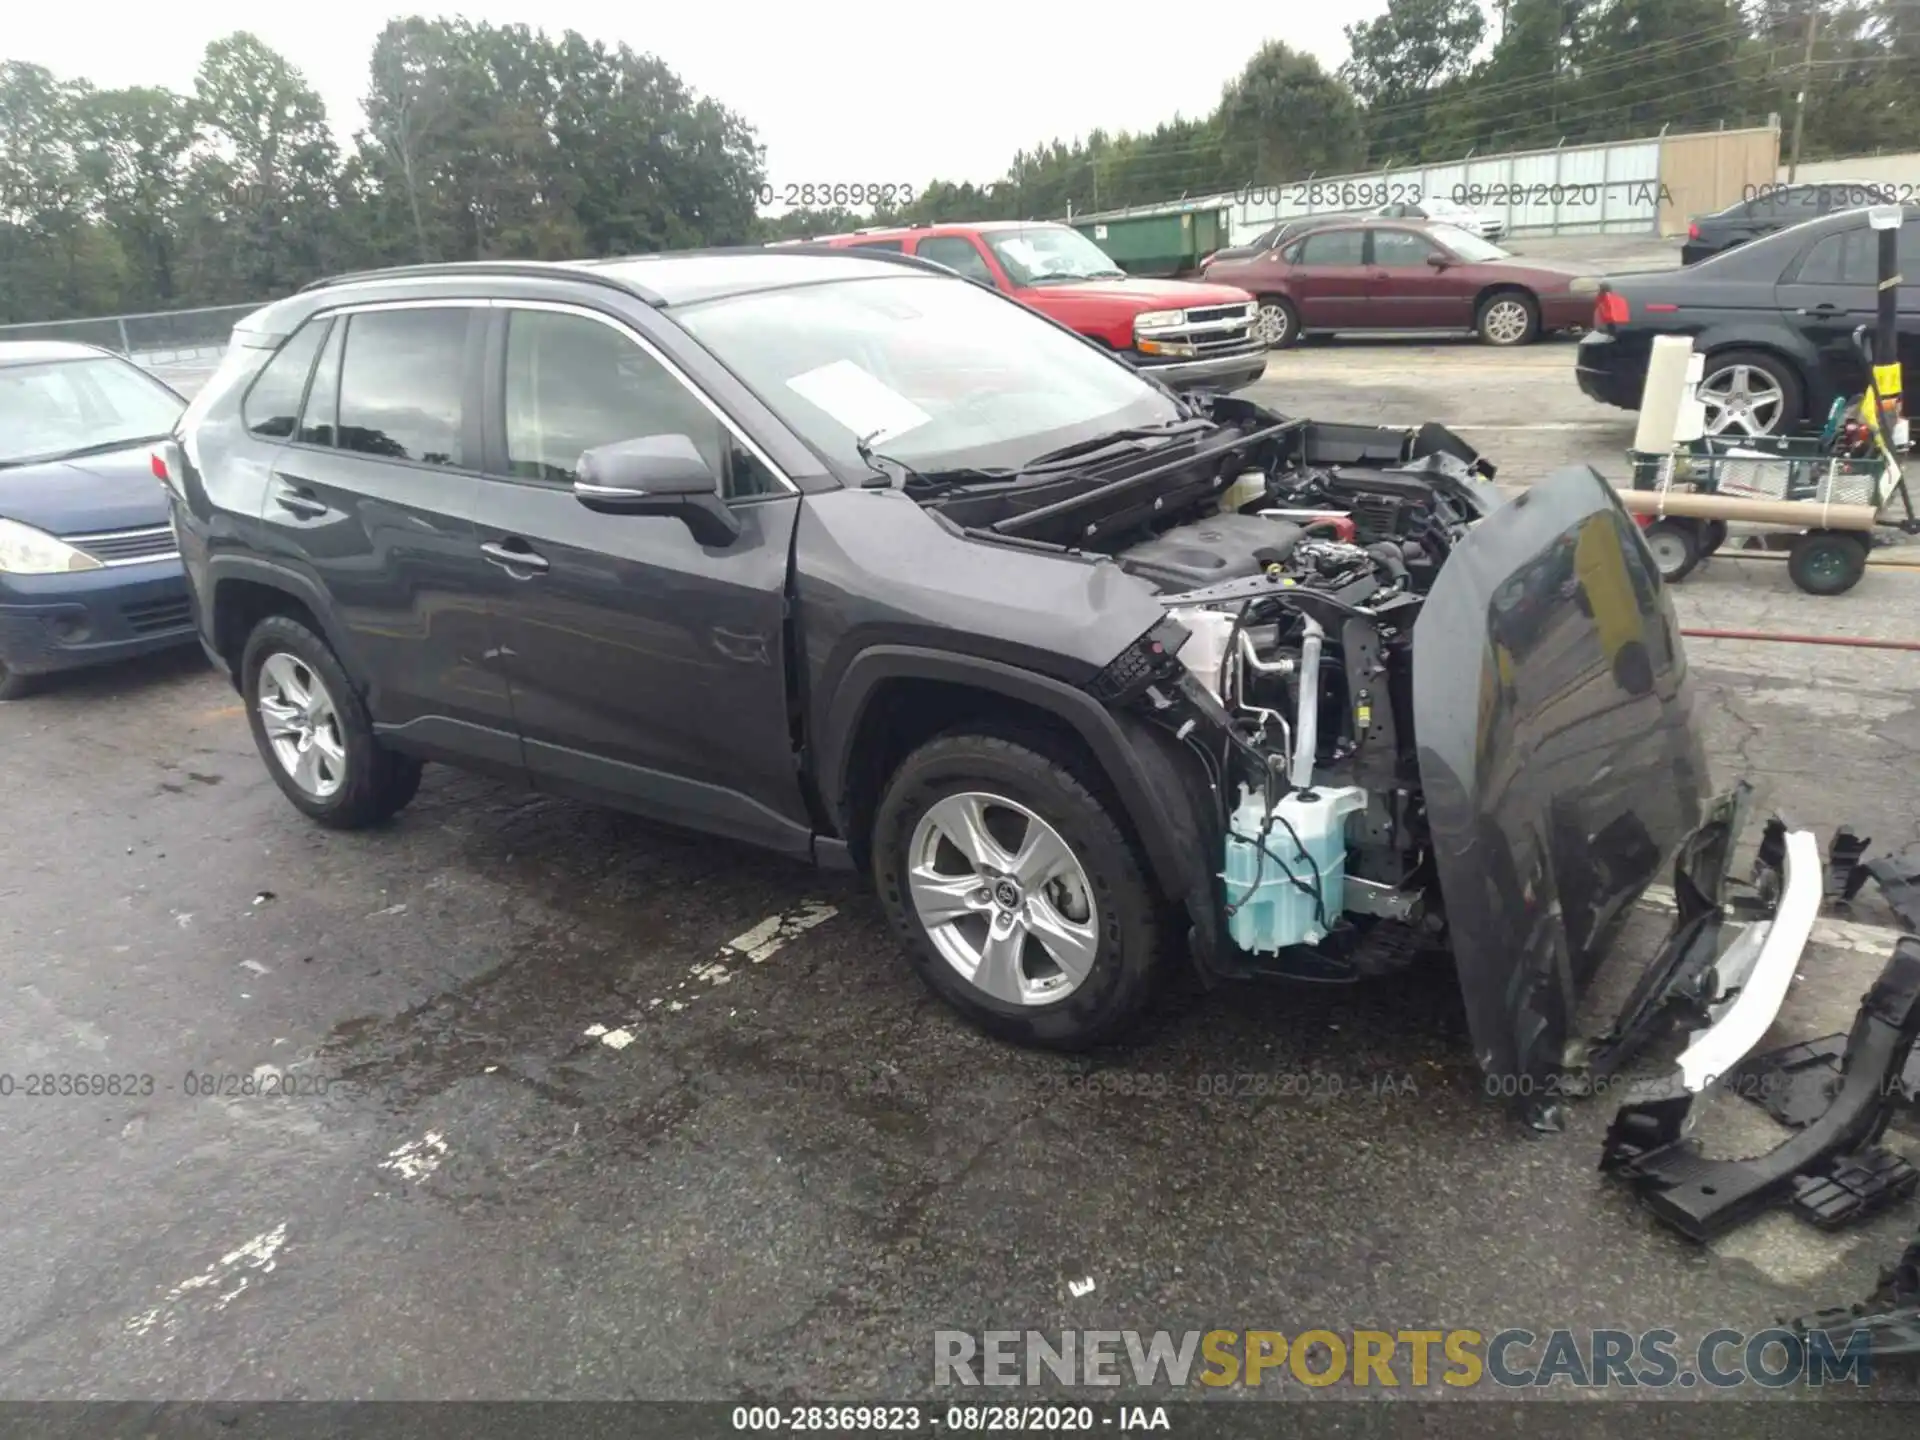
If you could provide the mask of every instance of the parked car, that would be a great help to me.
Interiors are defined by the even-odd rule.
[[[983,1028],[1024,1041],[1074,1047],[1117,1034],[1150,1003],[1166,965],[1194,962],[1210,977],[1394,975],[1427,945],[1452,943],[1476,1054],[1506,1095],[1544,1096],[1566,1050],[1568,1017],[1632,901],[1703,822],[1706,774],[1674,612],[1631,521],[1592,470],[1573,466],[1504,505],[1485,461],[1450,432],[1294,421],[1234,396],[1177,397],[1007,296],[905,254],[758,249],[577,264],[503,262],[403,268],[313,285],[250,316],[162,454],[205,649],[237,687],[265,768],[294,807],[329,827],[365,827],[404,807],[435,759],[870,875],[919,975]],[[1795,906],[1818,894],[1817,864],[1791,877]],[[1331,512],[1312,529],[1263,509]]]
[[[1691,265],[1742,244],[1836,211],[1856,209],[1890,199],[1883,188],[1866,182],[1825,182],[1793,185],[1761,185],[1750,196],[1719,211],[1691,218],[1681,253],[1682,265]]]
[[[869,230],[824,238],[819,243],[835,248],[858,248],[915,255],[1009,295],[1102,346],[1127,357],[1142,370],[1175,389],[1239,389],[1261,378],[1266,366],[1265,348],[1252,337],[1253,298],[1241,289],[1212,283],[1129,276],[1088,237],[1065,225],[1004,222]]]
[[[1288,238],[1333,224],[1348,223],[1360,217],[1350,214],[1330,214],[1298,217],[1275,222],[1246,243],[1219,249],[1202,258],[1199,271],[1204,279],[1208,265],[1216,262],[1249,259],[1275,248]]]
[[[1833,214],[1745,244],[1683,269],[1616,275],[1604,281],[1594,309],[1592,329],[1577,348],[1576,375],[1581,391],[1601,403],[1638,410],[1655,335],[1689,335],[1705,358],[1700,390],[1710,434],[1777,435],[1824,421],[1834,400],[1861,392],[1867,378],[1851,339],[1857,326],[1874,324],[1877,307],[1877,238],[1868,225],[1865,209]],[[1899,240],[1900,268],[1909,281],[1899,289],[1899,334],[1903,371],[1920,363],[1920,212],[1909,207]]]
[[[1503,218],[1461,203],[1443,195],[1431,195],[1416,201],[1392,202],[1381,206],[1373,213],[1380,218],[1422,220],[1451,225],[1489,241],[1499,241],[1505,237],[1506,224]]]
[[[0,700],[23,697],[51,672],[115,661],[194,640],[188,593],[168,515],[167,499],[151,468],[151,446],[170,432],[187,402],[136,364],[91,346],[64,342],[0,342]]]
[[[1287,347],[1312,333],[1433,330],[1477,332],[1486,343],[1504,346],[1527,344],[1545,332],[1586,324],[1597,284],[1576,269],[1518,257],[1455,226],[1413,221],[1363,220],[1316,229],[1251,259],[1214,263],[1206,274],[1252,291],[1258,302],[1257,334],[1272,347]]]

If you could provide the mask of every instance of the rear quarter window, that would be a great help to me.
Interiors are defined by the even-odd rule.
[[[249,432],[262,439],[288,439],[294,434],[311,369],[322,341],[325,323],[310,321],[289,337],[258,375],[243,400],[242,417]]]

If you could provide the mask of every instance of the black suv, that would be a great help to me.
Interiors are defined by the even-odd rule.
[[[1634,525],[1592,470],[1567,471],[1503,506],[1476,454],[1446,431],[1307,423],[1235,397],[1178,397],[1052,320],[910,256],[753,250],[560,265],[498,263],[401,269],[328,281],[253,314],[161,455],[205,646],[241,691],[266,768],[294,805],[323,824],[354,828],[390,817],[437,759],[836,866],[868,870],[920,973],[974,1020],[1017,1039],[1077,1046],[1113,1033],[1145,1004],[1170,942],[1182,939],[1207,979],[1273,972],[1342,980],[1399,970],[1424,948],[1452,944],[1483,1064],[1542,1076],[1559,1064],[1573,997],[1618,914],[1701,819],[1704,776],[1672,612]]]

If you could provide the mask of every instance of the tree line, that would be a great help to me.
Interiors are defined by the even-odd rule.
[[[992,185],[934,180],[900,203],[758,215],[767,172],[755,131],[717,99],[696,94],[659,58],[567,33],[414,16],[390,21],[372,47],[363,128],[343,143],[298,67],[244,31],[209,43],[190,94],[152,86],[105,90],[20,61],[0,61],[0,323],[262,300],[332,271],[405,261],[613,254],[796,237],[864,224],[1059,216],[1459,155],[1746,124],[1789,113],[1806,74],[1805,157],[1919,147],[1920,0],[1389,0],[1381,14],[1347,28],[1350,57],[1336,72],[1276,41],[1254,54],[1204,118],[1175,117],[1143,133],[1095,131],[1020,151]],[[1803,70],[1808,18],[1816,25],[1812,66]]]
[[[0,323],[259,300],[283,294],[322,274],[381,264],[509,256],[543,258],[638,252],[753,240],[764,153],[749,125],[715,100],[697,95],[660,59],[567,32],[556,38],[529,28],[410,17],[389,22],[371,52],[365,126],[344,146],[337,141],[319,96],[289,60],[244,31],[208,44],[190,95],[151,86],[104,90],[19,61],[0,62]]]
[[[1660,133],[1766,124],[1771,115],[1790,116],[1804,76],[1807,90],[1803,158],[1920,148],[1920,109],[1910,98],[1920,74],[1920,0],[1430,0],[1387,0],[1382,14],[1346,27],[1350,58],[1335,72],[1275,41],[1253,56],[1205,118],[1175,118],[1140,134],[1102,132],[1021,152],[992,187],[937,182],[878,219],[928,223],[949,219],[1055,217],[1485,153],[1646,137]],[[788,212],[778,224],[789,237],[874,221],[842,211]],[[1805,67],[1808,19],[1815,21],[1812,63]]]

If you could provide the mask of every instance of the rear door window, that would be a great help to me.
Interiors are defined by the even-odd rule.
[[[467,463],[463,453],[465,360],[470,316],[481,313],[453,306],[359,312],[348,317],[339,387],[338,448],[373,456],[428,465],[461,466]]]
[[[856,248],[894,252],[904,252],[904,241],[897,239],[887,239],[885,240],[861,241],[855,242],[848,248]]]
[[[1872,230],[1862,227],[1831,234],[1823,238],[1809,250],[1795,278],[1796,283],[1818,285],[1871,286],[1877,282],[1877,242]]]
[[[261,371],[244,399],[242,413],[248,431],[262,439],[285,439],[293,436],[310,373],[329,323],[324,319],[309,321],[291,336]]]
[[[1297,263],[1307,266],[1356,266],[1362,264],[1365,235],[1361,229],[1319,231],[1304,238],[1298,253]]]

